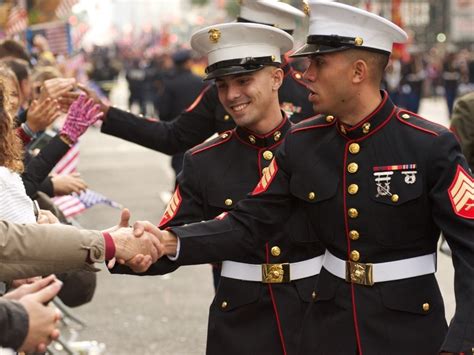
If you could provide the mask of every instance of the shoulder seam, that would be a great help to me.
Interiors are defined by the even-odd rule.
[[[314,129],[323,128],[331,126],[335,124],[336,120],[331,121],[333,122],[326,122],[318,124],[314,124],[309,126],[301,127],[296,127],[292,128],[290,132],[291,134],[307,130]],[[302,121],[297,125],[299,125],[303,122],[313,119],[316,117],[318,117],[318,114],[317,116],[311,117]]]
[[[232,130],[222,132],[219,136],[212,140],[208,141],[206,141],[192,148],[190,152],[192,156],[210,149],[229,141],[232,136],[233,132]],[[206,144],[210,144],[211,145],[206,145]]]
[[[428,120],[416,114],[406,110],[405,110],[400,109],[396,114],[397,120],[406,125],[413,128],[425,133],[430,134],[435,136],[439,136],[440,133],[437,132],[433,130],[426,128],[417,126],[416,124],[408,121],[407,120],[400,117],[402,113],[405,113],[424,121],[425,121],[431,124],[447,130],[447,128],[441,125],[434,122]]]

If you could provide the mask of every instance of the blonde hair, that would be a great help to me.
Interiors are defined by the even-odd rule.
[[[8,100],[7,93],[7,81],[12,80],[16,83],[16,76],[11,70],[3,65],[0,65],[0,166],[4,166],[13,171],[19,173],[23,172],[24,168],[23,161],[23,145],[14,128],[14,117],[12,117],[6,108]]]

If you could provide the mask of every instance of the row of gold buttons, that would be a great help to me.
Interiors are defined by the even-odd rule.
[[[351,143],[348,148],[350,153],[354,156],[360,152],[360,145],[357,143]],[[350,162],[347,167],[347,171],[351,174],[355,174],[358,170],[358,164],[354,162]],[[359,186],[356,184],[350,184],[347,188],[348,193],[351,195],[357,194],[359,190]],[[358,210],[355,208],[349,208],[348,213],[349,217],[353,219],[357,218],[359,214]],[[351,230],[349,233],[349,238],[354,241],[359,239],[360,235],[357,230]],[[353,250],[350,254],[351,260],[357,262],[360,258],[360,254],[357,250]]]

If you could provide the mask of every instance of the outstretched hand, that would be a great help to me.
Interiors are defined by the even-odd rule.
[[[117,225],[103,231],[106,232],[111,233],[121,228],[125,228],[129,226],[130,217],[131,217],[130,211],[126,208],[123,208],[121,212],[119,223]],[[116,262],[116,257],[112,258],[114,259],[109,260],[107,266],[109,269],[113,268]],[[126,261],[119,260],[120,263],[124,263]]]
[[[121,228],[109,234],[114,238],[116,253],[115,255],[118,260],[122,260],[126,263],[138,255],[142,255],[145,257],[150,257],[153,263],[157,261],[164,253],[164,247],[156,236],[150,232],[144,231],[140,236],[136,236],[132,228]]]
[[[141,273],[146,272],[153,263],[152,258],[144,255],[139,254],[134,257],[126,262],[122,260],[118,263],[124,264],[134,271],[136,273]],[[135,236],[139,237],[140,236],[147,232],[151,233],[161,241],[162,239],[162,231],[152,223],[147,221],[136,221],[133,227]]]
[[[79,137],[86,131],[88,127],[95,123],[95,122],[104,115],[100,110],[100,106],[94,103],[93,99],[88,99],[85,95],[81,95],[70,107],[67,116],[67,118],[60,132],[60,133],[66,135],[70,139],[72,143],[76,143]]]

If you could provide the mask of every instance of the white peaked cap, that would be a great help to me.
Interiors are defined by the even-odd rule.
[[[301,56],[338,51],[350,48],[358,48],[383,52],[391,54],[393,43],[405,43],[408,37],[405,31],[390,21],[382,17],[367,11],[351,6],[342,3],[318,0],[309,1],[310,13],[310,22],[307,40],[307,44],[296,51],[292,56]]]
[[[298,19],[301,19],[305,17],[304,12],[286,3],[276,0],[242,0],[240,10],[239,21],[242,20],[250,22],[269,25],[288,31],[292,31],[296,28]]]
[[[293,48],[293,41],[292,36],[279,29],[265,25],[250,23],[236,23],[235,22],[215,25],[204,28],[193,34],[191,40],[191,44],[192,48],[201,54],[208,56],[208,66],[206,70],[207,75],[206,80],[221,76],[241,73],[259,70],[266,65],[279,65],[281,62],[281,56]]]

